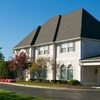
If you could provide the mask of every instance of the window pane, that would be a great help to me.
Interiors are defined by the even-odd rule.
[[[69,42],[68,45],[68,52],[70,52],[74,51],[74,42]]]
[[[61,48],[66,48],[66,43],[62,43],[64,44],[61,44]]]
[[[39,55],[42,55],[43,53],[43,51],[39,51]]]
[[[61,44],[61,48],[59,49],[61,49],[61,53],[64,52],[66,52],[66,43],[62,43],[64,44]]]
[[[60,71],[60,79],[65,80],[66,80],[66,69],[64,65],[62,65]]]
[[[68,52],[74,51],[73,48],[74,47],[69,47],[68,50]]]
[[[38,50],[40,56],[41,55],[43,54],[43,47],[39,47],[39,52]]]
[[[66,48],[61,48],[61,52],[66,52]]]
[[[69,42],[68,45],[68,47],[73,47],[73,42]]]
[[[38,72],[38,78],[47,78],[47,70],[43,70],[42,72],[42,70]]]
[[[48,54],[48,46],[44,46],[44,54]]]
[[[43,47],[40,47],[39,50],[42,51],[43,49]]]
[[[48,50],[46,50],[45,49],[44,54],[48,54]]]
[[[69,65],[67,71],[67,80],[69,80],[73,79],[73,69],[72,65]]]
[[[44,46],[44,50],[48,50],[48,46]]]

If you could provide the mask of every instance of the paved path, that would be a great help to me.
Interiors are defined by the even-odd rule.
[[[18,85],[8,84],[0,83],[0,89],[8,90],[14,92],[20,93],[32,96],[47,98],[50,98],[54,100],[100,100],[100,89],[79,89],[81,90],[73,89],[57,89],[51,88],[53,89],[47,88],[42,88],[38,87],[40,88],[36,87],[26,86],[21,85],[23,86]]]

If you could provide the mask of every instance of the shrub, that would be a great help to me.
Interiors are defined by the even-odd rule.
[[[28,82],[34,82],[36,80],[34,79],[29,79]]]
[[[67,84],[67,80],[60,80],[60,84]]]
[[[35,79],[35,82],[42,82],[44,80],[40,79]]]
[[[51,80],[51,83],[57,83],[57,80]]]
[[[51,81],[49,80],[43,79],[43,82],[48,83]]]
[[[15,78],[13,76],[13,72],[10,72],[9,68],[8,70],[8,63],[10,63],[6,61],[2,61],[1,63],[0,61],[0,78],[5,79]]]
[[[51,80],[52,83],[64,84],[67,84],[67,80]]]
[[[70,85],[80,85],[80,82],[78,80],[72,79],[74,80],[69,80],[68,83]]]

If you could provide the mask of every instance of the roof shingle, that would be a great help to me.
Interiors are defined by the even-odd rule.
[[[59,15],[50,19],[44,24],[40,27],[42,28],[39,27],[34,30],[26,37],[17,45],[13,48],[16,48],[29,45],[36,45],[51,43],[51,42],[64,40],[76,38],[80,37],[81,39],[81,37],[86,38],[96,39],[100,39],[100,22],[91,15],[85,10],[84,9],[80,9],[80,10],[75,11],[68,14],[62,15],[64,16]]]

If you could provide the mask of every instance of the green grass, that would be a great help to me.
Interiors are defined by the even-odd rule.
[[[15,84],[30,85],[35,86],[39,86],[52,87],[57,87],[55,88],[60,87],[62,87],[58,84],[48,83],[41,83],[29,82],[16,82]]]
[[[12,92],[4,90],[1,90],[0,88],[0,100],[49,100],[51,99],[40,98],[28,96],[17,93]]]

